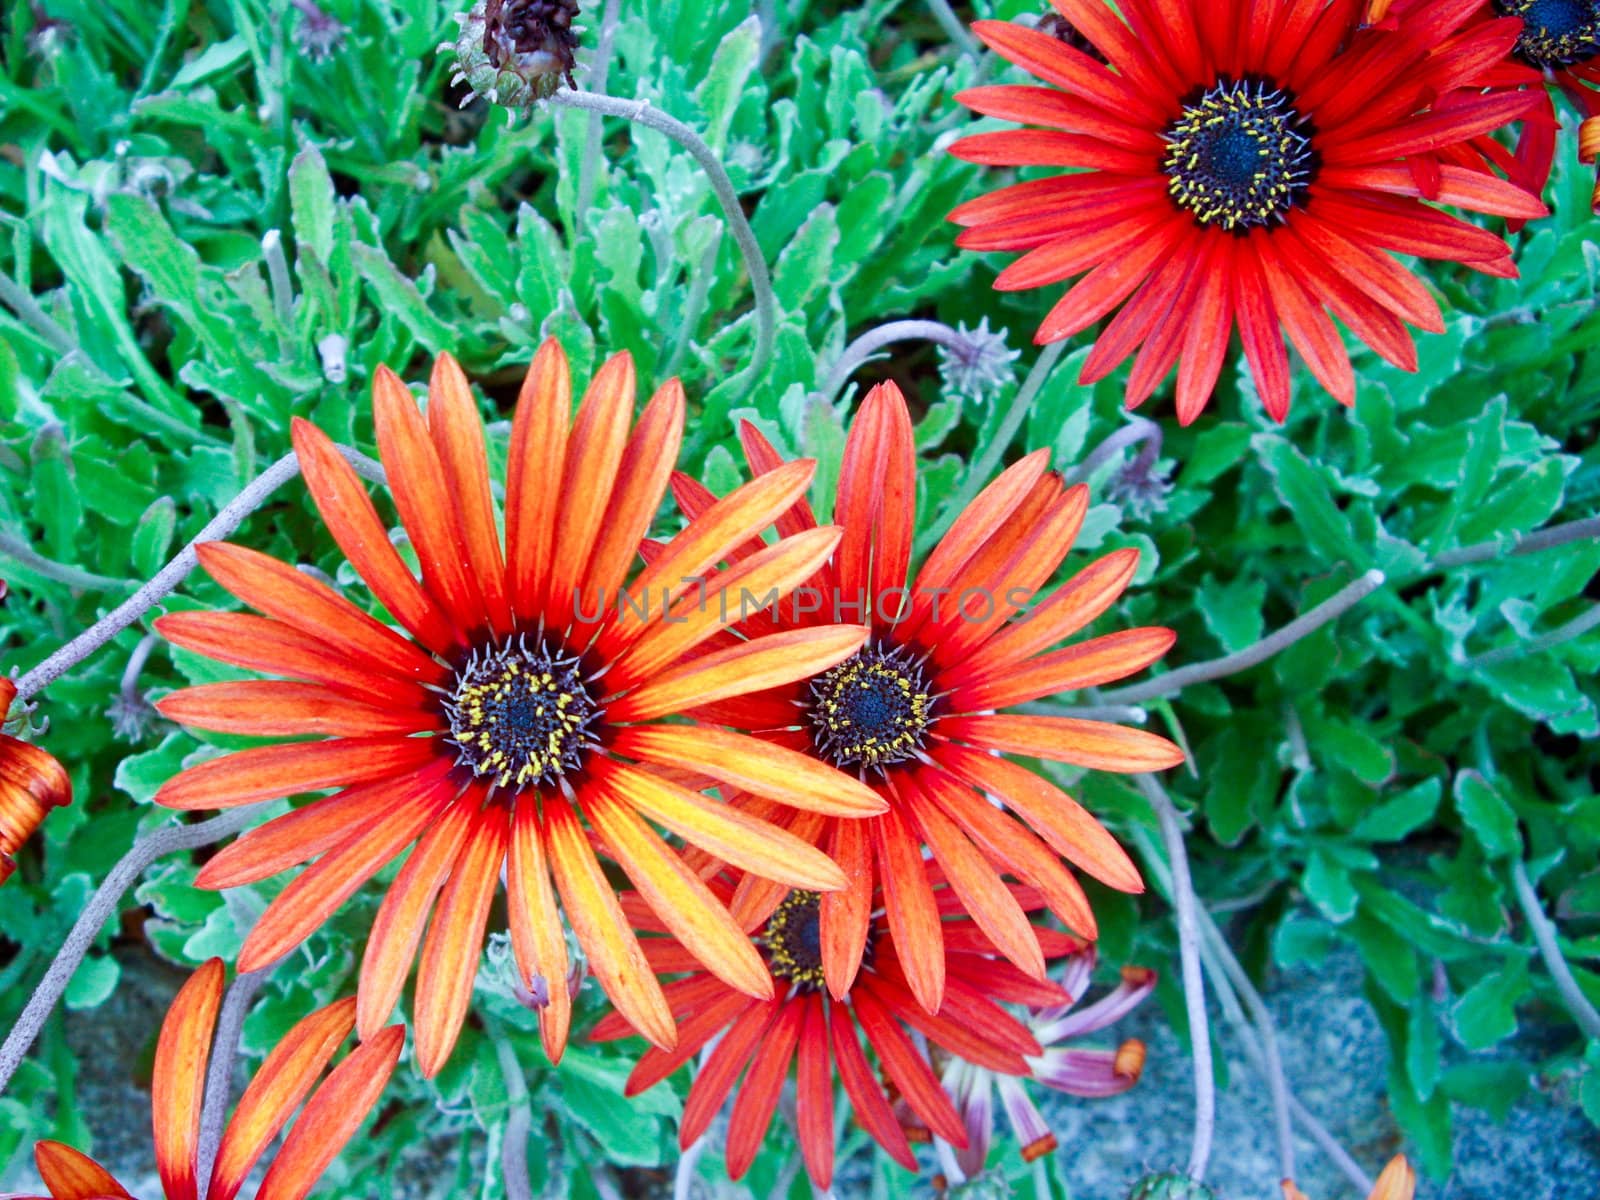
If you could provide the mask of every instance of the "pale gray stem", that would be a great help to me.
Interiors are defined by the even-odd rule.
[[[945,33],[965,54],[975,57],[979,54],[979,46],[965,25],[946,0],[927,0],[927,7]]]
[[[83,590],[118,590],[132,586],[131,581],[94,574],[69,565],[57,563],[40,555],[22,539],[8,532],[0,531],[0,553],[14,560],[27,570],[44,578]]]
[[[1161,427],[1156,422],[1135,415],[1129,417],[1128,422],[1107,436],[1073,469],[1063,473],[1063,484],[1070,486],[1088,480],[1098,468],[1122,450],[1136,444],[1145,443],[1147,447],[1140,453],[1152,463],[1159,453],[1162,438]]]
[[[1215,1128],[1215,1086],[1211,1044],[1200,955],[1200,939],[1196,900],[1179,814],[1159,782],[1150,774],[1135,775],[1136,785],[1155,810],[1171,870],[1173,898],[1179,939],[1180,961],[1193,1060],[1196,1098],[1193,1141],[1187,1173],[1195,1181],[1203,1181],[1209,1160]]]
[[[1483,667],[1514,660],[1541,652],[1581,636],[1600,625],[1600,605],[1594,605],[1576,617],[1552,630],[1532,638],[1489,650],[1463,660],[1463,665]]]
[[[197,1160],[200,1200],[206,1200],[212,1172],[223,1135],[231,1099],[233,1073],[243,1023],[257,993],[278,964],[274,963],[255,971],[238,975],[228,989],[220,1011],[212,1046],[202,1109],[203,1114]]]
[[[1067,705],[1044,702],[1032,702],[1014,706],[1011,710],[1028,714],[1067,716],[1079,719],[1107,721],[1145,725],[1150,715],[1145,707],[1130,705]]]
[[[71,929],[0,1049],[0,1095],[5,1089],[106,921],[115,914],[125,892],[151,863],[168,853],[210,845],[243,830],[255,816],[257,806],[251,805],[229,810],[200,823],[164,827],[136,840],[98,888]]]
[[[293,289],[280,231],[274,228],[268,231],[262,238],[263,255],[267,265],[270,287],[275,311],[281,323],[287,328],[293,327]]]
[[[775,340],[778,308],[768,269],[755,236],[724,167],[702,138],[692,128],[641,100],[630,101],[582,90],[562,89],[551,96],[551,103],[622,118],[665,134],[689,152],[704,169],[721,206],[750,277],[755,300],[756,334],[752,356],[741,377],[747,387],[761,377],[771,357]]]
[[[54,349],[63,354],[78,349],[77,344],[70,334],[43,310],[29,293],[6,274],[0,271],[0,301],[13,310],[22,321]]]
[[[920,555],[932,548],[989,481],[1027,416],[1034,399],[1042,388],[1066,347],[1066,342],[1055,342],[1044,348],[1013,398],[994,435],[987,443],[977,462],[971,466],[956,497],[946,503],[937,521],[916,543],[916,552]]]
[[[1429,564],[1429,570],[1439,570],[1491,560],[1503,556],[1515,556],[1533,553],[1578,540],[1600,537],[1600,516],[1545,527],[1515,539],[1509,547],[1503,541],[1486,541],[1442,553]]]
[[[492,1031],[498,1064],[507,1088],[510,1111],[503,1137],[501,1152],[501,1169],[507,1200],[532,1200],[533,1195],[528,1162],[528,1143],[532,1125],[531,1103],[522,1068],[509,1041],[498,1028]]]
[[[1528,876],[1524,862],[1519,859],[1512,863],[1512,879],[1519,904],[1528,922],[1541,956],[1565,1005],[1585,1036],[1591,1039],[1600,1038],[1600,1014],[1583,993],[1572,973],[1560,949],[1556,927],[1546,914]]]
[[[909,319],[889,322],[870,329],[849,343],[830,372],[821,393],[830,400],[837,396],[854,372],[880,350],[893,343],[905,341],[930,341],[956,352],[970,351],[972,342],[950,326],[938,321]]]
[[[1281,1179],[1293,1179],[1296,1175],[1288,1087],[1274,1024],[1265,1003],[1210,915],[1197,906],[1197,913],[1204,935],[1230,983],[1249,1010],[1260,1041],[1263,1058],[1263,1072],[1267,1078],[1273,1106],[1275,1134]]]
[[[131,654],[122,676],[119,687],[119,694],[125,702],[132,703],[137,701],[139,695],[138,679],[156,645],[161,641],[159,635],[150,632],[142,638]]]
[[[576,196],[576,219],[582,223],[592,203],[601,154],[602,113],[590,110],[587,120],[584,154],[581,161]],[[605,94],[615,35],[619,21],[620,0],[605,0],[590,81],[594,93]]]
[[[197,563],[196,546],[225,538],[300,470],[293,451],[276,461],[251,482],[151,579],[130,597],[83,633],[60,648],[16,681],[19,700],[27,700],[109,642],[179,586]],[[382,466],[355,451],[341,446],[340,451],[363,478],[380,483],[384,481]]]
[[[1191,684],[1225,677],[1250,668],[1274,656],[1336,618],[1370,594],[1385,582],[1385,574],[1375,569],[1369,571],[1311,610],[1244,650],[1216,659],[1180,668],[1146,682],[1104,692],[1101,697],[1108,703],[1139,703],[1174,694]]]

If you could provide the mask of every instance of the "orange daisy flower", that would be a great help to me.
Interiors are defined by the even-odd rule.
[[[1047,286],[1081,275],[1040,325],[1035,341],[1046,344],[1078,334],[1114,312],[1083,367],[1083,382],[1099,380],[1134,355],[1125,398],[1130,408],[1145,401],[1177,362],[1177,414],[1185,424],[1199,416],[1214,389],[1235,326],[1264,405],[1281,422],[1291,401],[1284,332],[1323,386],[1343,404],[1354,404],[1354,373],[1330,312],[1386,360],[1408,371],[1418,366],[1406,324],[1442,332],[1439,308],[1419,279],[1389,256],[1391,252],[1458,261],[1490,275],[1516,277],[1503,239],[1421,202],[1423,198],[1482,213],[1525,219],[1546,212],[1538,200],[1513,184],[1465,167],[1415,159],[1464,144],[1532,111],[1536,94],[1476,94],[1518,35],[1514,20],[1471,26],[1470,5],[1433,0],[1397,20],[1395,31],[1363,27],[1365,0],[1128,0],[1052,0],[1059,13],[1099,54],[1095,58],[1045,33],[999,21],[979,21],[973,31],[995,51],[1053,87],[973,87],[957,97],[977,112],[1044,128],[976,134],[956,142],[952,154],[989,166],[1072,167],[1072,172],[1017,184],[957,207],[950,219],[966,227],[957,243],[969,249],[1027,251],[996,280],[1002,291]]]
[[[40,825],[51,808],[70,804],[72,796],[70,779],[61,763],[46,751],[12,736],[0,733],[0,885],[15,872],[14,855]],[[4,717],[18,693],[11,679],[0,677],[0,722]]]
[[[399,516],[422,567],[420,581],[402,561],[353,469],[315,426],[297,420],[292,433],[309,491],[337,543],[408,638],[294,567],[235,544],[203,545],[199,561],[221,585],[264,615],[185,611],[156,622],[174,644],[289,680],[210,683],[165,696],[159,710],[183,724],[233,734],[327,738],[247,749],[189,768],[163,786],[156,801],[177,809],[214,808],[329,788],[342,790],[250,832],[204,865],[201,886],[235,887],[316,858],[270,905],[240,951],[240,970],[256,970],[299,944],[367,880],[416,842],[379,909],[361,967],[356,1018],[364,1037],[388,1020],[421,944],[415,1011],[418,1067],[430,1077],[446,1062],[468,1008],[489,910],[503,869],[514,956],[531,989],[551,997],[540,1018],[546,1051],[559,1057],[571,1014],[565,987],[569,961],[556,896],[607,995],[652,1042],[673,1044],[671,1016],[594,852],[603,849],[714,973],[756,998],[773,994],[763,961],[723,908],[649,822],[789,887],[842,888],[840,868],[789,832],[714,802],[679,782],[685,771],[831,817],[876,812],[884,805],[869,789],[800,755],[745,736],[660,723],[679,710],[807,675],[850,656],[866,636],[859,627],[794,631],[686,657],[727,623],[693,581],[794,502],[812,477],[809,461],[753,483],[688,525],[625,589],[641,538],[659,507],[680,442],[685,398],[675,379],[659,389],[630,434],[636,384],[631,358],[618,354],[598,371],[573,421],[566,358],[553,340],[539,350],[522,391],[511,432],[502,550],[477,407],[457,363],[443,355],[433,370],[427,419],[396,376],[380,368],[373,391],[377,440]],[[725,576],[726,585],[786,591],[825,562],[839,535],[825,528],[765,548]]]
[[[206,1200],[234,1200],[267,1148],[304,1101],[305,1106],[255,1191],[256,1200],[298,1200],[308,1194],[326,1168],[360,1126],[387,1084],[403,1046],[404,1030],[391,1025],[360,1045],[317,1086],[326,1067],[355,1024],[355,1000],[348,997],[301,1020],[270,1053],[246,1089],[223,1132],[209,1176]],[[224,988],[223,961],[213,958],[203,964],[178,992],[162,1025],[153,1068],[152,1105],[156,1160],[166,1200],[199,1200],[202,1110],[208,1062]],[[131,1194],[96,1161],[61,1143],[41,1140],[35,1147],[35,1163],[52,1200],[130,1200]]]
[[[1073,930],[1092,939],[1096,925],[1086,897],[1062,858],[1121,891],[1138,892],[1143,886],[1134,863],[1093,816],[1056,785],[1001,755],[1012,753],[1114,772],[1158,771],[1183,761],[1175,744],[1150,732],[1072,717],[1000,713],[1005,707],[1122,678],[1158,660],[1175,639],[1164,627],[1125,630],[1051,650],[1104,612],[1123,591],[1137,567],[1137,550],[1119,550],[1090,565],[1033,608],[1027,605],[1059,568],[1081,525],[1088,505],[1086,487],[1064,488],[1040,450],[1016,463],[974,500],[909,583],[917,463],[909,412],[898,388],[884,383],[867,394],[847,438],[834,515],[844,532],[837,552],[804,589],[744,622],[747,633],[828,627],[845,615],[870,619],[871,640],[846,662],[794,683],[701,708],[697,716],[758,733],[771,742],[859,775],[888,801],[888,811],[864,821],[836,821],[814,812],[780,815],[758,799],[740,803],[748,811],[782,820],[800,837],[824,846],[845,871],[850,886],[821,900],[822,962],[833,997],[848,993],[866,945],[872,890],[881,885],[890,929],[912,991],[928,1011],[937,1012],[945,992],[945,958],[936,901],[920,867],[925,845],[976,922],[1005,957],[1036,979],[1044,976],[1044,955],[1026,916],[1000,878],[1006,872],[1040,891],[1047,906]],[[771,913],[785,889],[749,876],[741,883],[733,912],[748,925]],[[784,468],[774,448],[748,424],[740,435],[757,480]],[[690,516],[710,510],[711,494],[680,475],[674,493]],[[777,523],[781,532],[798,535],[816,524],[808,505],[799,504]]]
[[[1003,960],[933,863],[912,868],[933,897],[947,955],[949,977],[944,1010],[933,1016],[911,995],[901,944],[881,913],[869,923],[860,971],[844,999],[831,998],[825,985],[821,945],[822,898],[814,892],[790,891],[765,921],[757,940],[782,991],[763,1003],[736,992],[698,967],[689,951],[672,937],[645,939],[646,952],[654,970],[684,974],[665,988],[683,1033],[676,1049],[646,1051],[628,1078],[624,1094],[635,1095],[668,1077],[720,1034],[720,1039],[693,1079],[680,1126],[680,1145],[686,1149],[702,1135],[737,1085],[727,1137],[726,1162],[730,1178],[741,1178],[760,1149],[792,1064],[796,1073],[796,1127],[807,1172],[820,1189],[830,1186],[834,1162],[834,1080],[841,1082],[857,1120],[879,1145],[908,1170],[918,1169],[906,1130],[895,1110],[901,1100],[920,1124],[913,1133],[922,1140],[933,1134],[957,1146],[966,1146],[966,1126],[927,1058],[903,1027],[911,1027],[948,1054],[1010,1077],[1030,1074],[1026,1056],[1043,1052],[1031,1032],[1000,1005],[1010,1003],[1040,1006],[1064,1003],[1068,995],[1053,983],[1031,979]],[[1034,934],[1050,958],[1080,950],[1084,943],[1059,931],[1034,926]],[[629,1036],[626,1023],[610,1015],[599,1022],[590,1037],[602,1041]],[[1011,884],[1006,891],[1020,908],[1034,911],[1043,905],[1037,892]],[[625,896],[642,929],[668,933],[663,924]],[[857,1038],[864,1033],[890,1088],[881,1087]],[[733,884],[719,876],[712,884],[731,894]]]

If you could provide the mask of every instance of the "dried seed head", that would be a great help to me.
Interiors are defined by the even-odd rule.
[[[468,13],[458,16],[462,31],[454,46],[460,78],[471,91],[464,104],[477,95],[509,108],[527,108],[554,93],[563,81],[573,87],[572,71],[575,65],[576,32],[573,24],[580,12],[576,0],[480,0]]]

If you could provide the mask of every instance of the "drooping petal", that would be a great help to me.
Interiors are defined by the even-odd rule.
[[[570,1026],[571,998],[566,983],[568,968],[567,944],[553,888],[537,806],[530,803],[517,803],[513,817],[507,869],[507,896],[508,922],[514,957],[526,987],[535,979],[542,979],[550,1001],[539,1012],[541,1040],[552,1064],[558,1064],[564,1051]]]
[[[354,1027],[355,1001],[351,996],[326,1007],[297,1023],[268,1055],[246,1089],[223,1133],[207,1191],[207,1200],[233,1200],[259,1159],[311,1090],[336,1051]]]
[[[347,1057],[315,1092],[279,1150],[256,1195],[256,1200],[303,1200],[331,1162],[363,1122],[387,1084],[404,1043],[404,1029],[392,1025],[367,1040]]]
[[[729,1027],[697,1074],[686,1101],[680,1125],[679,1143],[685,1149],[701,1136],[722,1107],[729,1092],[745,1067],[760,1050],[766,1035],[782,1008],[780,1000],[770,1000],[751,1005]]]
[[[807,1011],[803,1005],[792,1002],[783,1006],[767,1033],[734,1100],[728,1129],[726,1163],[730,1179],[736,1180],[742,1177],[754,1161],[776,1108],[790,1064],[798,1045]]]
[[[889,810],[869,823],[878,879],[882,888],[889,929],[902,960],[911,988],[920,1003],[930,1012],[937,1012],[943,997],[945,974],[945,956],[938,912],[923,863],[919,841],[897,809],[901,801],[898,797]]]
[[[198,1200],[197,1164],[207,1065],[224,986],[224,968],[221,959],[211,958],[196,970],[174,998],[160,1031],[152,1071],[151,1103],[157,1168],[167,1200]]]
[[[809,1178],[820,1188],[825,1189],[831,1185],[834,1154],[833,1088],[826,1014],[821,994],[813,993],[799,1001],[804,1011],[797,1052],[796,1133]]]

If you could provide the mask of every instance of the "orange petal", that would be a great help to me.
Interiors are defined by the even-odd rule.
[[[860,625],[829,625],[779,632],[741,642],[721,650],[696,655],[677,666],[655,674],[633,692],[607,706],[610,718],[617,721],[641,721],[678,713],[694,707],[807,679],[848,659],[865,643],[869,630]]]
[[[372,738],[266,746],[243,750],[197,764],[168,780],[157,792],[155,802],[171,809],[194,810],[233,807],[252,802],[359,783],[379,776],[403,774],[420,768],[437,757],[438,749],[432,738]]]
[[[774,825],[731,806],[717,802],[642,769],[596,760],[591,769],[594,779],[621,800],[691,844],[736,867],[795,888],[832,892],[845,886],[845,877],[836,865],[820,851]]]
[[[1177,637],[1172,630],[1156,627],[1122,630],[1035,658],[1021,665],[1009,664],[998,672],[985,671],[983,680],[954,689],[949,702],[955,711],[996,709],[1045,697],[1092,687],[1127,677],[1151,665],[1168,651]]]
[[[1074,799],[1047,780],[1022,766],[977,750],[952,745],[941,748],[936,757],[940,765],[965,782],[1003,801],[1059,855],[1109,886],[1125,892],[1139,893],[1145,889],[1136,866],[1103,825]]]
[[[351,996],[326,1007],[297,1023],[269,1054],[246,1089],[223,1134],[207,1193],[208,1200],[233,1200],[259,1158],[312,1089],[320,1075],[354,1025],[355,1000]]]
[[[807,755],[758,738],[708,726],[662,725],[633,726],[616,731],[609,748],[615,753],[654,764],[709,774],[743,791],[799,808],[835,816],[849,817],[873,815],[886,809],[887,803],[866,784]]]
[[[910,637],[931,612],[931,606],[926,601],[936,588],[948,592],[956,583],[964,566],[1025,499],[1042,476],[1049,462],[1049,450],[1041,449],[1026,456],[1008,468],[982,491],[960,515],[929,556],[916,578],[913,588],[913,615],[903,630],[904,636]]]
[[[1018,663],[1070,637],[1106,611],[1124,591],[1137,568],[1139,551],[1128,547],[1104,556],[1072,577],[1029,613],[1027,620],[1014,622],[999,631],[985,643],[982,654],[974,665],[993,675],[1009,664]]]
[[[470,638],[486,626],[486,613],[478,586],[470,571],[466,540],[459,514],[459,500],[452,490],[415,399],[395,374],[381,365],[373,377],[373,419],[380,456],[386,469],[391,495],[419,562],[425,586],[449,616],[458,631]]]
[[[435,361],[429,385],[427,424],[450,494],[454,499],[469,570],[476,583],[495,632],[502,637],[510,634],[513,628],[503,562],[491,494],[482,421],[465,376],[455,358],[442,352]]]
[[[640,613],[655,614],[682,595],[714,566],[730,556],[731,551],[763,530],[803,495],[815,472],[815,462],[801,459],[761,476],[730,493],[676,535],[655,561],[646,567],[616,606],[619,616],[600,641],[601,650],[608,655],[616,653],[651,627]]]
[[[636,381],[632,357],[622,351],[606,361],[594,377],[584,396],[568,445],[563,476],[547,611],[554,629],[565,628],[574,614],[575,591],[583,577],[603,524],[611,514],[614,487],[635,405]]]
[[[570,375],[567,359],[558,341],[547,339],[538,350],[521,388],[509,445],[505,504],[508,580],[512,603],[520,620],[529,626],[541,617],[548,588],[571,411]]]
[[[838,1072],[857,1120],[897,1163],[911,1171],[918,1170],[917,1160],[909,1145],[903,1128],[877,1081],[857,1040],[855,1022],[846,1017],[843,1010],[835,1010],[836,1016],[830,1023],[831,1041]]]
[[[1385,1166],[1367,1200],[1413,1200],[1416,1183],[1415,1173],[1403,1155],[1397,1155]]]
[[[291,418],[292,440],[302,472],[323,521],[353,567],[394,619],[435,652],[446,653],[459,644],[458,636],[440,608],[423,588],[397,552],[360,478],[326,435],[301,417]]]
[[[851,997],[852,1005],[869,1042],[877,1051],[884,1070],[907,1103],[934,1133],[957,1147],[964,1146],[966,1139],[964,1127],[927,1061],[869,987],[856,988]],[[897,948],[903,951],[904,945],[897,942]]]
[[[969,743],[988,749],[1071,763],[1086,768],[1122,773],[1136,773],[1163,770],[1184,762],[1183,752],[1166,738],[1146,731],[1103,722],[1066,717],[1001,714],[956,717],[940,721],[934,728],[937,737]]]
[[[432,704],[428,709],[371,704],[338,695],[320,685],[278,681],[246,680],[196,685],[164,696],[155,705],[164,716],[185,725],[214,731],[255,736],[289,736],[313,734],[356,737],[414,733],[439,729],[443,717]]]
[[[888,926],[914,994],[928,1011],[937,1012],[942,1002],[945,974],[945,957],[940,918],[933,893],[927,877],[919,842],[897,809],[899,801],[870,823],[877,876],[882,887]]]
[[[679,1135],[680,1146],[686,1148],[701,1136],[720,1110],[739,1075],[754,1054],[758,1054],[767,1031],[778,1015],[782,1002],[773,1000],[750,1005],[726,1031],[697,1073],[684,1106]]]
[[[255,971],[285,955],[325,922],[352,895],[437,820],[459,791],[459,785],[449,777],[449,764],[440,763],[419,779],[418,791],[393,806],[393,812],[369,828],[351,830],[345,840],[294,879],[268,906],[241,946],[239,962],[240,970]]]
[[[224,986],[224,968],[221,960],[213,957],[196,970],[174,998],[159,1033],[152,1074],[152,1110],[157,1167],[168,1200],[198,1200],[197,1166],[200,1126],[207,1064]]]
[[[103,1197],[129,1198],[130,1194],[98,1163],[65,1144],[50,1140],[41,1140],[35,1144],[35,1162],[39,1174],[50,1194],[50,1200],[99,1200]]]
[[[906,810],[964,908],[1004,957],[1035,978],[1045,978],[1045,960],[1034,931],[1021,907],[1007,889],[996,870],[972,844],[968,837],[908,778],[897,783],[899,794],[907,800]]]
[[[773,982],[759,953],[722,904],[674,851],[623,802],[613,796],[604,781],[597,779],[593,788],[586,792],[585,808],[596,831],[646,902],[683,946],[713,974],[737,990],[760,1000],[773,996]]]
[[[869,831],[865,822],[845,820],[832,822],[829,852],[848,880],[846,889],[822,895],[819,916],[819,932],[825,980],[833,999],[842,1000],[849,992],[863,960],[871,915],[874,877]]]
[[[731,622],[738,620],[741,601],[752,597],[755,608],[771,601],[767,597],[784,595],[811,576],[828,558],[840,538],[837,528],[825,527],[782,540],[712,578],[703,595],[684,597],[667,615],[656,609],[646,632],[620,657],[610,677],[611,686],[619,691],[649,678]]]
[[[447,669],[418,647],[310,576],[281,561],[245,547],[223,542],[210,542],[195,547],[199,564],[223,587],[256,610],[324,640],[331,650],[382,675],[437,683],[444,679]]]
[[[330,652],[326,641],[276,620],[238,612],[187,611],[163,615],[155,621],[155,627],[168,641],[213,659],[255,671],[321,684],[343,695],[381,705],[391,700],[410,707],[421,707],[433,695],[415,683],[373,673]]]
[[[506,856],[509,812],[504,804],[492,803],[480,813],[446,885],[429,928],[418,973],[414,1019],[416,1065],[424,1078],[433,1078],[443,1068],[458,1037],[470,1003],[490,907]]]
[[[478,794],[473,788],[449,809],[426,831],[390,887],[376,914],[364,952],[358,985],[357,1032],[364,1042],[377,1034],[394,1009],[407,978],[434,901],[459,856],[474,821]]]
[[[668,1004],[650,967],[569,803],[561,796],[546,796],[544,805],[550,862],[567,917],[604,992],[621,1013],[647,1039],[662,1049],[672,1049],[678,1037]]]
[[[277,1154],[256,1196],[256,1200],[302,1200],[368,1115],[389,1080],[404,1043],[404,1030],[391,1025],[353,1051],[330,1075],[312,1097]]]
[[[513,819],[507,873],[508,922],[514,956],[526,987],[536,979],[543,979],[550,1000],[539,1013],[541,1040],[551,1063],[559,1063],[565,1048],[570,1025],[571,999],[567,986],[568,962],[567,943],[551,879],[536,805],[518,802]]]
[[[684,390],[676,378],[661,386],[644,410],[624,451],[610,508],[590,559],[584,586],[585,595],[596,595],[602,600],[614,597],[639,552],[639,546],[660,506],[680,450],[685,414]]]
[[[825,1190],[831,1183],[834,1152],[834,1134],[833,1072],[830,1060],[826,1013],[822,996],[817,992],[800,1000],[804,1010],[804,1020],[800,1034],[797,1058],[796,1131],[808,1174],[818,1187]]]

